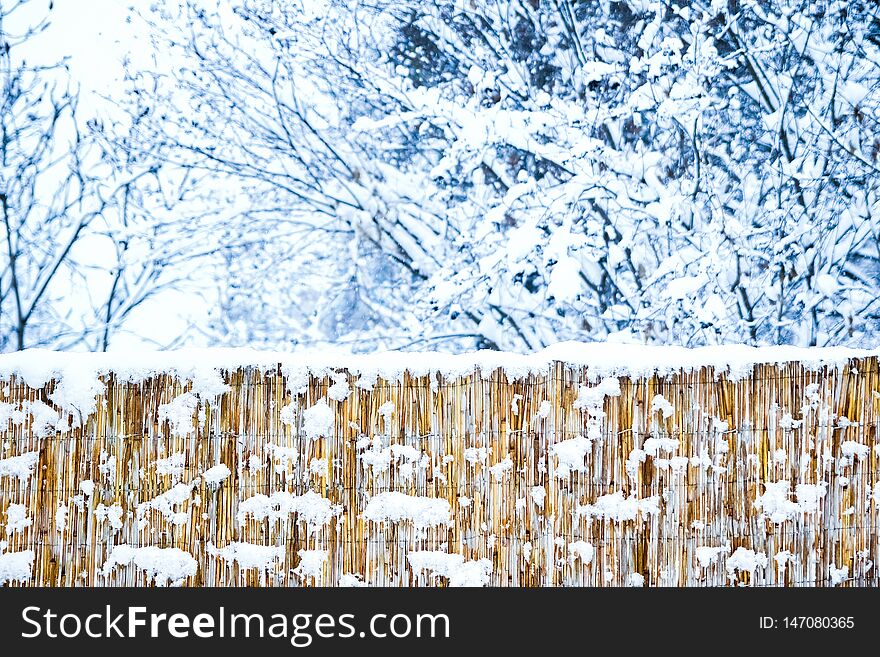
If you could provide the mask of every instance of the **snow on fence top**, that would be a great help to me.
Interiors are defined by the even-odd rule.
[[[808,369],[843,365],[853,358],[868,358],[880,354],[880,348],[869,350],[838,347],[810,348],[787,346],[751,347],[743,344],[693,348],[631,344],[563,342],[529,354],[485,350],[459,354],[436,352],[387,352],[367,354],[354,354],[337,350],[307,351],[292,353],[226,348],[127,353],[123,352],[84,353],[80,352],[58,352],[34,349],[0,355],[0,379],[18,376],[30,387],[41,387],[51,380],[68,381],[65,392],[92,394],[91,385],[96,376],[111,373],[121,380],[136,382],[161,374],[173,374],[195,383],[214,380],[217,372],[249,367],[264,371],[278,367],[296,378],[308,375],[325,376],[329,371],[343,369],[364,381],[400,379],[404,372],[416,377],[437,374],[447,379],[468,375],[476,371],[488,373],[501,369],[511,381],[546,372],[556,363],[587,368],[590,377],[619,376],[639,377],[670,374],[707,367],[734,380],[748,375],[756,365],[796,362]]]
[[[25,352],[0,356],[0,584],[379,585],[681,585],[758,584],[803,585],[878,584],[880,493],[880,371],[876,350],[726,347],[697,349],[565,343],[531,354],[283,354],[236,350],[196,350],[138,355]]]
[[[31,381],[45,381],[54,373],[70,370],[114,373],[131,380],[173,371],[183,373],[209,369],[233,370],[242,367],[272,368],[280,364],[291,369],[304,369],[318,374],[334,368],[345,368],[353,373],[379,376],[391,380],[406,372],[418,376],[437,372],[448,378],[468,374],[478,369],[486,372],[502,368],[512,379],[544,371],[554,363],[590,367],[597,375],[640,376],[706,367],[740,376],[757,364],[777,364],[796,362],[810,368],[841,364],[852,358],[864,358],[880,355],[880,349],[858,349],[842,347],[817,347],[724,345],[693,348],[636,344],[562,342],[529,354],[485,350],[455,354],[439,352],[387,352],[356,354],[335,349],[294,352],[278,352],[236,348],[190,349],[150,352],[61,352],[33,349],[0,355],[0,377],[18,374]]]

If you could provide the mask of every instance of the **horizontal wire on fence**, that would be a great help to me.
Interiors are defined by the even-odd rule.
[[[287,489],[278,489],[275,482],[252,483],[238,484],[238,490],[274,490],[285,493],[343,491],[368,492],[374,494],[382,492],[444,490],[483,490],[494,487],[517,487],[512,485],[515,479],[529,479],[520,472],[517,476],[505,477],[502,482],[481,474],[478,481],[467,481],[456,483],[429,483],[431,479],[420,485],[363,483],[353,486],[348,486],[330,482],[318,486],[312,485],[314,474],[307,479],[296,477],[295,472],[290,477],[285,474],[273,473],[276,479],[285,479]],[[687,477],[686,469],[700,467],[689,465],[668,475],[665,468],[654,467],[655,471],[665,473],[657,475],[656,480],[664,479],[671,488],[699,488],[718,484],[735,485],[759,483],[779,483],[757,475],[741,478],[724,477],[725,472],[706,473],[707,481],[683,483],[672,480],[676,477]],[[560,495],[576,489],[636,489],[655,480],[632,483],[627,479],[625,484],[589,481],[582,478],[574,479],[577,473],[573,472],[570,476],[571,485],[561,489]],[[851,472],[823,472],[822,476],[810,481],[791,481],[792,485],[803,483],[828,483],[828,479],[841,478],[857,484],[861,478],[880,479],[880,470],[865,470],[854,467]],[[157,485],[150,485],[121,487],[94,482],[96,492],[134,493],[157,487],[164,479],[157,477],[146,480]],[[61,493],[80,490],[77,486],[54,488],[46,486],[34,486],[33,491]],[[539,486],[560,483],[547,477],[534,479],[534,485]],[[190,483],[202,478],[201,473],[193,473]],[[167,477],[178,483],[185,483],[185,477],[175,479],[169,475]],[[22,485],[22,490],[29,490],[31,485]],[[211,484],[206,484],[207,490],[212,491]],[[373,474],[373,483],[377,477]]]
[[[723,542],[728,539],[752,538],[758,536],[780,538],[799,536],[804,532],[804,527],[785,531],[773,531],[756,534],[748,532],[729,532],[709,533],[694,530],[693,536],[658,536],[651,534],[636,536],[621,535],[610,538],[599,538],[591,535],[589,531],[571,532],[536,533],[529,537],[510,535],[495,535],[484,531],[470,530],[464,532],[469,536],[461,540],[491,542],[496,544],[519,543],[538,543],[542,540],[552,541],[561,538],[571,541],[594,538],[593,546],[614,545],[618,543],[670,543]],[[433,530],[438,536],[421,538],[410,537],[355,539],[348,537],[330,536],[336,532],[328,529],[322,541],[308,531],[303,531],[303,536],[298,538],[282,537],[287,544],[325,544],[356,545],[369,544],[373,545],[396,544],[410,546],[426,543],[442,544],[449,542],[446,530]],[[818,537],[827,534],[854,532],[873,535],[880,531],[880,524],[844,527],[826,527],[805,532],[811,536]],[[68,544],[48,541],[40,543],[47,547],[73,547]],[[637,521],[626,521],[637,525],[651,525],[647,520]],[[108,532],[104,538],[116,538],[119,532]],[[270,539],[264,546],[279,546]],[[618,526],[623,523],[610,522],[601,524]],[[873,545],[874,549],[880,553],[880,545]],[[291,524],[285,533],[293,533]],[[141,535],[144,531],[135,531],[136,535]],[[397,532],[386,528],[384,531]],[[86,549],[85,545],[77,549]]]
[[[697,436],[701,435],[712,436],[729,435],[741,433],[765,433],[771,430],[792,433],[809,429],[830,429],[835,430],[858,429],[877,429],[877,422],[866,423],[852,422],[846,425],[820,424],[808,424],[799,420],[799,425],[795,427],[782,425],[777,422],[775,426],[742,426],[724,430],[706,429],[671,429],[648,427],[643,430],[632,428],[599,432],[602,438],[611,438],[634,432],[646,435],[656,434],[662,436]],[[121,434],[114,432],[101,436],[87,437],[75,434],[77,429],[66,435],[48,435],[31,438],[36,441],[63,440],[97,441],[107,439],[127,440],[141,438],[158,438],[176,440],[193,441],[197,436],[189,435],[185,437],[155,432]],[[506,436],[512,434],[525,434],[529,437],[536,437],[565,435],[578,436],[586,432],[588,422],[584,422],[585,426],[583,431],[568,428],[558,429],[550,425],[541,430],[535,429],[495,429],[487,428],[467,432],[466,436],[475,437],[483,435]],[[292,426],[288,433],[273,431],[262,431],[250,430],[237,432],[229,430],[209,430],[199,434],[198,438],[259,438],[264,439],[296,437],[305,440],[313,440]],[[405,434],[407,438],[417,439],[440,438],[454,438],[465,437],[451,431],[447,433],[436,432]],[[378,437],[390,437],[386,431],[373,434]],[[352,433],[348,438],[366,435],[362,433]],[[342,437],[335,433],[321,438]],[[10,432],[0,430],[0,435]],[[550,420],[545,420],[545,424],[551,424]],[[284,424],[280,421],[273,424]]]
[[[443,490],[461,492],[482,491],[492,487],[505,487],[502,482],[489,482],[482,485],[476,482],[464,483],[455,485],[451,484],[428,485],[421,487],[408,488],[404,486],[385,486],[370,484],[351,486],[330,485],[318,487],[306,486],[290,489],[279,489],[269,482],[262,484],[247,484],[237,487],[239,491],[272,491],[293,494],[301,494],[306,492],[325,493],[331,491],[360,492],[374,495],[386,492],[420,493]],[[719,481],[713,481],[685,483],[667,482],[671,490],[682,488],[698,488],[711,487],[722,482],[728,486],[750,484],[779,483],[758,477],[743,479],[723,479],[719,477]],[[628,490],[632,493],[649,482],[625,486],[607,483],[585,482],[577,485],[578,489],[622,491]],[[152,489],[148,485],[136,488],[100,488],[96,486],[93,498],[100,494],[131,494]],[[82,493],[78,487],[63,488],[35,487],[34,494],[38,491],[44,493]],[[857,475],[880,475],[880,471],[856,473],[832,473],[831,477],[847,478],[852,482],[858,482]],[[818,479],[814,482],[792,482],[793,486],[799,483],[827,483],[825,479]],[[0,489],[0,500],[5,493]],[[565,497],[565,490],[558,496]],[[234,499],[241,499],[243,495],[238,495]],[[441,500],[446,496],[434,496]],[[543,485],[539,481],[535,486]],[[880,507],[880,498],[876,502]],[[210,485],[206,485],[210,493]],[[194,493],[199,490],[195,487]]]
[[[805,534],[815,537],[844,532],[876,535],[880,528],[880,524],[858,525],[812,529],[806,526],[783,531],[776,529],[757,533],[730,528],[723,532],[707,532],[703,530],[691,530],[690,535],[660,536],[650,533],[644,533],[639,536],[617,535],[612,538],[600,538],[590,531],[596,524],[604,528],[613,526],[619,533],[652,526],[650,521],[644,519],[624,521],[588,521],[584,523],[588,529],[583,531],[558,531],[542,533],[536,532],[528,537],[512,535],[498,535],[474,528],[460,529],[462,540],[473,541],[480,540],[497,544],[516,543],[533,543],[545,540],[567,539],[571,541],[593,538],[597,545],[613,545],[617,543],[666,543],[711,542],[722,543],[729,539],[762,538],[785,539]],[[301,526],[307,527],[302,538],[285,538],[286,542],[295,544],[332,542],[339,545],[369,544],[378,545],[392,543],[411,546],[426,542],[438,544],[447,543],[449,530],[431,529],[437,536],[420,538],[411,536],[399,538],[354,538],[334,535],[337,531],[329,528],[313,534],[305,522],[281,523],[276,533],[284,535],[291,533],[298,534]],[[160,530],[161,534],[185,533],[184,526],[169,525],[168,530]],[[41,545],[58,548],[69,544],[41,540]],[[116,538],[125,532],[109,531],[101,535],[108,539]],[[272,521],[249,521],[259,525],[266,524],[273,525]],[[401,530],[389,529],[386,524],[382,531],[397,533]],[[147,530],[134,530],[135,536],[140,536]],[[17,537],[14,533],[9,545],[14,545]],[[880,545],[874,545],[874,549],[880,550]],[[274,545],[272,539],[266,545]]]
[[[482,386],[542,387],[551,384],[566,386],[595,386],[604,378],[616,378],[634,387],[669,387],[729,385],[733,386],[798,379],[802,383],[811,383],[824,379],[847,376],[858,378],[872,378],[880,375],[880,367],[845,372],[836,367],[805,372],[812,375],[805,378],[803,373],[783,371],[772,375],[756,375],[753,370],[761,366],[774,366],[768,363],[759,365],[749,372],[732,376],[726,371],[719,371],[715,379],[703,379],[679,372],[655,373],[644,377],[621,373],[603,367],[595,379],[579,377],[564,378],[554,374],[532,373],[524,376],[518,375],[508,379],[501,368],[490,370],[488,377],[482,371],[466,374],[453,381],[422,381],[426,378],[443,376],[441,372],[424,375],[407,375],[407,379],[397,381],[379,380],[368,388],[360,386],[352,379],[352,391],[362,395],[401,389],[460,391],[472,387],[473,382],[480,382]],[[161,375],[149,377],[140,382],[114,381],[112,387],[126,391],[143,390],[151,391],[186,388],[191,379],[186,378],[169,377],[166,382]],[[308,395],[309,392],[291,392],[287,386],[287,377],[276,373],[271,380],[244,378],[240,381],[231,381],[228,376],[222,381],[227,385],[237,385],[243,390],[266,387],[283,389],[291,398]],[[334,382],[329,376],[319,377],[310,374],[310,382],[299,388],[330,388]],[[52,387],[51,381],[41,388],[32,388],[17,379],[15,384],[7,384],[6,391],[25,390],[39,390]],[[12,398],[12,394],[0,395],[0,402]],[[572,366],[559,363],[573,372]],[[213,397],[219,397],[231,394],[227,392]]]

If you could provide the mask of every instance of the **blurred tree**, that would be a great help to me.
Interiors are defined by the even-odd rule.
[[[343,342],[362,348],[439,345],[527,350],[564,339],[621,339],[693,345],[723,342],[821,344],[856,344],[875,341],[880,329],[880,254],[878,208],[880,29],[875,2],[760,0],[694,2],[531,0],[402,0],[285,2],[188,0],[178,6],[160,5],[150,19],[157,47],[175,67],[159,67],[148,77],[155,109],[143,129],[175,166],[208,177],[221,189],[209,233],[225,242],[217,287],[220,300],[212,340],[256,344]]]

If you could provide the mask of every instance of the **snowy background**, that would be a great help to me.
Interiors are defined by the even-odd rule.
[[[535,0],[166,0],[0,0],[0,351],[32,347],[89,350],[231,344],[288,350],[334,344],[361,351],[381,348],[530,350],[569,339],[693,345],[725,343],[865,346],[877,344],[880,324],[880,9],[873,1],[713,0],[694,2]]]

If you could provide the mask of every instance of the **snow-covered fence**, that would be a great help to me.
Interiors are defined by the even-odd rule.
[[[27,352],[0,357],[0,583],[13,585],[352,585],[774,585],[877,585],[880,443],[877,438],[880,386],[877,353],[833,350],[719,348],[702,350],[566,344],[529,356],[502,353],[299,356],[238,351],[176,352],[136,356]]]

